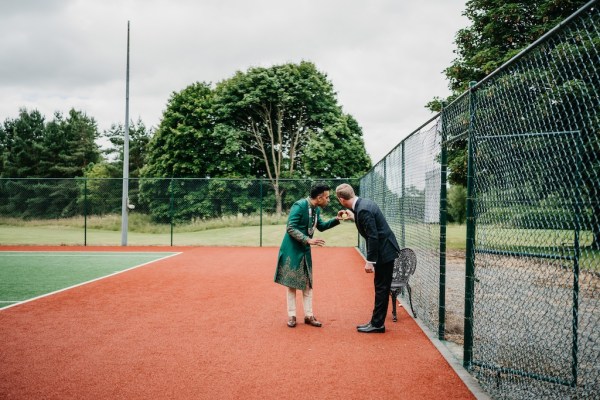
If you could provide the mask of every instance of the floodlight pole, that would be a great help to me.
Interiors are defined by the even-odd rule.
[[[122,225],[121,246],[127,246],[128,222],[128,212],[129,208],[128,191],[129,169],[129,64],[130,42],[130,23],[128,20],[127,27],[127,51],[126,74],[126,97],[125,120],[124,145],[123,150],[123,173],[122,208]]]

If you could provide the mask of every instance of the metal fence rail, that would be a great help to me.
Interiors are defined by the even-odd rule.
[[[467,227],[464,288],[463,363],[491,396],[501,399],[562,398],[597,398],[600,391],[600,14],[597,0],[591,2],[480,83],[473,83],[472,88],[397,146],[361,180],[361,193],[379,203],[403,245],[414,248],[418,254],[417,272],[411,282],[415,307],[425,323],[443,339],[445,335],[447,290],[452,288],[446,278],[446,161],[448,152],[463,147],[467,157]]]

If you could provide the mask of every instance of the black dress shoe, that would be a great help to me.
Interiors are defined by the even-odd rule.
[[[357,325],[357,329],[360,328],[365,328],[369,326],[370,325],[370,321],[369,323],[361,324],[362,325]]]
[[[368,326],[363,327],[359,327],[357,328],[358,332],[367,333],[384,333],[385,331],[385,326],[382,325],[381,327],[376,327],[370,324],[366,325]]]
[[[309,317],[305,317],[304,320],[305,324],[308,324],[315,327],[321,327],[322,325],[323,324],[314,317],[315,316],[311,316]]]

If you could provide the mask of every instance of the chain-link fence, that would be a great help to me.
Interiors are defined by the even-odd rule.
[[[325,180],[333,188],[345,181],[360,190],[360,195],[378,202],[402,247],[410,247],[417,253],[417,269],[411,280],[414,306],[420,319],[443,340],[461,320],[459,344],[463,345],[463,363],[491,396],[501,399],[562,398],[593,399],[600,391],[600,15],[597,0],[591,2],[448,106],[406,138],[358,182],[350,180]],[[276,187],[266,180],[186,179],[130,179],[129,194],[135,209],[130,215],[130,232],[147,232],[153,239],[144,238],[144,244],[204,244],[183,241],[184,233],[227,222],[249,226],[256,245],[262,245],[263,228],[287,212],[293,201],[306,196],[313,180],[282,180]],[[107,230],[106,220],[114,215],[114,232],[120,231],[122,179],[0,179],[0,227],[43,223],[56,235],[67,235],[67,220],[78,238],[68,244],[119,244],[117,237],[110,243],[103,236]],[[448,157],[464,157],[465,164],[453,163],[454,169],[464,168],[468,177],[466,249],[462,266],[448,262],[448,209],[447,172]],[[45,244],[32,233],[29,244]],[[366,243],[361,239],[359,246],[364,253]],[[54,229],[55,221],[61,221],[61,229]],[[457,312],[457,301],[465,306]]]
[[[473,344],[470,365],[476,375],[492,392],[506,398],[559,397],[591,398],[600,394],[600,235],[599,191],[600,187],[600,84],[598,67],[600,59],[600,13],[596,6],[570,20],[567,26],[542,41],[504,70],[474,88],[470,95],[474,115],[472,128],[474,221],[473,262]]]
[[[446,294],[451,288],[446,268],[446,163],[449,152],[464,154],[468,178],[467,223],[464,282],[463,363],[491,396],[501,399],[564,398],[592,399],[600,396],[600,37],[600,12],[596,1],[592,1],[560,25],[449,105],[439,114],[404,140],[361,180],[361,191],[380,205],[402,245],[415,249],[418,257],[417,271],[410,281],[417,315],[444,339],[447,314]]]
[[[439,271],[440,259],[440,226],[439,221],[441,164],[436,160],[440,153],[439,119],[435,119],[425,125],[396,147],[360,181],[361,196],[372,199],[380,206],[401,247],[410,247],[415,251],[418,261],[418,267],[410,282],[413,292],[416,313],[430,326],[437,326],[439,317],[438,308]],[[359,247],[366,255],[366,242],[361,237]]]
[[[147,178],[143,179],[129,179],[129,202],[132,208],[128,215],[128,231],[132,240],[128,244],[149,245],[225,245],[238,244],[262,246],[265,228],[286,223],[287,213],[294,201],[308,196],[312,185],[318,182],[328,184],[334,192],[336,186],[342,183],[358,184],[358,180],[348,179],[281,179],[276,184],[264,179],[238,179]],[[80,245],[121,245],[121,216],[123,186],[122,179],[94,178],[60,179],[31,178],[27,179],[0,179],[0,232],[4,229],[10,237],[2,244],[25,244],[34,245],[57,244]],[[192,233],[216,228],[245,228],[236,232],[248,239],[238,243],[230,236],[211,235],[210,240],[203,239]],[[324,217],[333,217],[340,205],[336,201],[324,210]]]

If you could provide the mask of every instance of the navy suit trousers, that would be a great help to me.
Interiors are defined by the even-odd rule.
[[[388,309],[393,272],[394,260],[384,263],[377,263],[375,266],[374,280],[375,294],[375,299],[373,312],[371,322],[372,325],[376,327],[380,327],[384,325]]]

